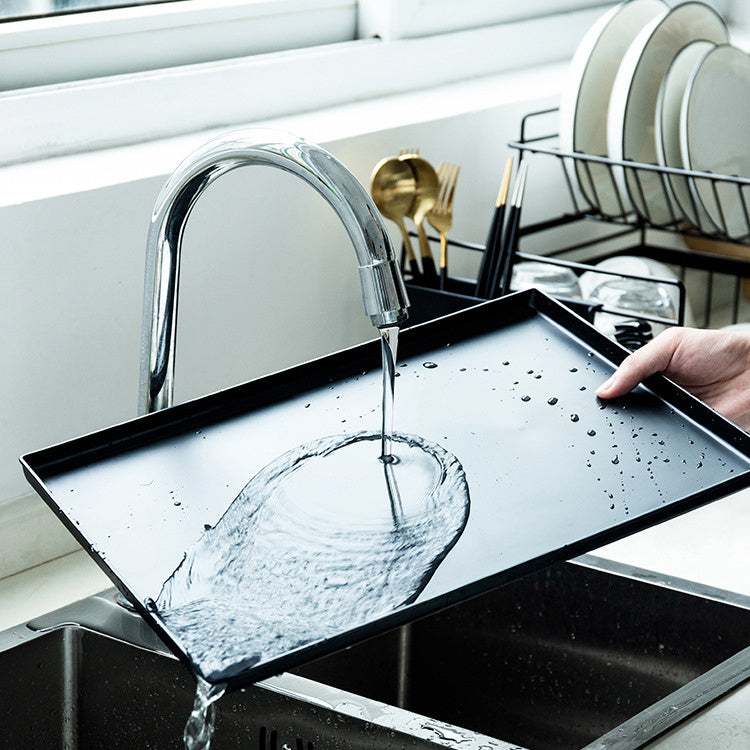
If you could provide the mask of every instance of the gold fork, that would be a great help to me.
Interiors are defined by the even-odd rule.
[[[437,170],[439,185],[438,199],[434,206],[428,213],[426,218],[432,227],[439,233],[441,250],[440,257],[440,289],[444,288],[447,275],[447,241],[446,234],[453,226],[453,203],[456,184],[460,170],[460,166],[449,163],[441,162]]]

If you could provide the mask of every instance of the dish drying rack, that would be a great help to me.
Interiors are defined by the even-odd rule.
[[[569,268],[578,276],[587,271],[620,278],[649,281],[678,289],[677,316],[673,319],[657,318],[609,308],[598,302],[568,299],[560,299],[592,323],[597,313],[608,313],[651,324],[684,325],[689,300],[693,315],[692,324],[699,327],[718,327],[750,321],[750,179],[623,161],[559,150],[557,133],[558,108],[530,112],[521,119],[519,139],[508,144],[523,159],[542,159],[559,164],[569,206],[560,213],[548,219],[525,224],[522,211],[518,246],[511,249],[510,271],[518,261],[531,261]],[[716,201],[721,219],[726,215],[724,207],[727,200],[738,201],[747,230],[742,236],[729,239],[725,224],[713,234],[708,234],[686,223],[669,187],[669,179],[673,176],[707,182]],[[413,307],[411,318],[416,323],[485,301],[474,296],[475,280],[448,275],[443,291],[427,288],[404,273]],[[615,176],[615,170],[629,169],[632,183],[640,190],[642,174],[658,174],[664,202],[670,209],[668,221],[658,224],[636,212]],[[574,182],[577,169],[590,175],[594,163],[609,176],[611,190],[621,210],[618,215],[606,215],[591,205]],[[671,267],[676,279],[608,271],[594,266],[603,260],[620,255],[636,255],[657,261]],[[448,245],[462,251],[485,252],[485,245],[448,238]],[[523,250],[532,242],[546,245],[544,255]],[[527,192],[533,191],[534,184],[531,169]],[[439,238],[430,235],[430,241],[437,243]],[[571,232],[577,236],[570,242]]]

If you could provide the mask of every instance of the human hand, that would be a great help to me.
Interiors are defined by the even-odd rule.
[[[596,394],[603,399],[616,398],[629,392],[644,379],[659,371],[744,429],[750,429],[750,334],[735,331],[705,330],[675,327],[668,329],[626,358],[609,380],[599,387]]]

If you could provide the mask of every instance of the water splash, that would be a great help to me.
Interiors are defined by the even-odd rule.
[[[421,437],[393,434],[395,461],[384,465],[398,489],[401,505],[399,522],[394,522],[389,485],[371,444],[382,437],[378,431],[317,439],[281,455],[252,478],[218,522],[193,545],[163,587],[156,603],[159,615],[202,674],[212,682],[223,681],[251,666],[370,622],[414,601],[461,533],[468,517],[469,495],[464,469],[454,455]]]

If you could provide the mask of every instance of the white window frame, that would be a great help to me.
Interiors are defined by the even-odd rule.
[[[523,2],[500,2],[492,0],[401,0],[360,0],[360,33],[364,36],[378,36],[386,40],[412,38],[515,22],[597,7],[601,8],[615,3],[598,0],[527,0]]]
[[[194,0],[190,1],[0,24],[0,81],[0,115],[5,135],[0,144],[0,166],[209,130],[416,90],[569,58],[580,35],[610,3],[599,0],[527,0],[520,20],[514,3],[483,0],[290,0]],[[234,40],[236,29],[242,27],[247,49],[220,45],[222,34]],[[167,53],[186,49],[195,50],[198,59],[169,60]],[[217,46],[213,49],[189,43],[190,35],[209,36]],[[323,38],[318,30],[300,41],[308,30],[323,27],[321,13],[334,19]],[[134,53],[142,70],[133,70],[137,60],[126,60],[123,50]],[[155,50],[167,58],[155,59]]]
[[[130,105],[145,93],[161,106],[165,117],[184,124],[172,131],[210,127],[209,117],[189,117],[186,121],[177,98],[188,78],[196,83],[192,102],[201,101],[203,82],[211,79],[213,101],[221,97],[220,77],[225,74],[234,83],[240,70],[253,71],[246,87],[226,93],[224,99],[236,98],[239,90],[249,99],[241,114],[231,102],[226,113],[211,100],[214,123],[244,122],[259,117],[307,110],[316,104],[294,90],[297,81],[307,76],[324,106],[353,97],[360,99],[380,93],[395,93],[442,80],[444,72],[451,80],[564,59],[592,16],[615,4],[612,0],[526,0],[522,3],[491,0],[218,0],[193,0],[0,23],[0,115],[10,110],[11,122],[4,120],[4,128],[20,126],[15,114],[33,100],[41,104],[36,120],[51,116],[45,105],[54,93],[56,110],[82,120],[114,106],[107,96],[89,96],[94,89],[110,89]],[[86,138],[93,136],[84,126],[80,139],[66,135],[67,117],[63,115],[59,133],[51,132],[38,136],[49,147],[35,151],[11,142],[0,154],[0,164],[86,148]],[[401,84],[394,77],[386,55],[383,70],[359,71],[358,62],[377,64],[372,39],[384,44],[412,41],[413,60],[402,69]],[[158,125],[150,131],[147,123],[152,119],[137,106],[135,114],[143,126],[141,137],[163,137],[167,131]],[[429,76],[414,75],[415,69],[433,63],[431,41],[439,40],[443,56]],[[742,0],[709,0],[725,16],[744,12]],[[117,126],[109,139],[88,140],[94,149],[129,141]],[[268,91],[271,84],[291,89],[284,108],[269,103],[280,98],[277,91]],[[353,57],[357,82],[349,73],[348,56]],[[154,98],[157,78],[165,89]],[[339,64],[342,68],[331,77],[331,67]],[[403,50],[388,48],[397,58]],[[97,130],[107,133],[105,120]]]
[[[152,70],[353,40],[356,33],[356,6],[353,0],[184,0],[176,2],[102,10],[0,23],[0,88],[8,90]]]
[[[384,40],[412,38],[495,25],[611,4],[600,0],[528,0],[523,4],[485,0],[307,0],[184,0],[175,2],[83,12],[0,23],[0,87],[5,90],[203,62],[378,36]]]
[[[522,4],[483,0],[363,0],[183,0],[177,2],[84,12],[0,23],[0,90],[6,91],[223,60],[376,37],[385,41],[415,38],[483,28],[611,4],[600,0],[529,0]]]

